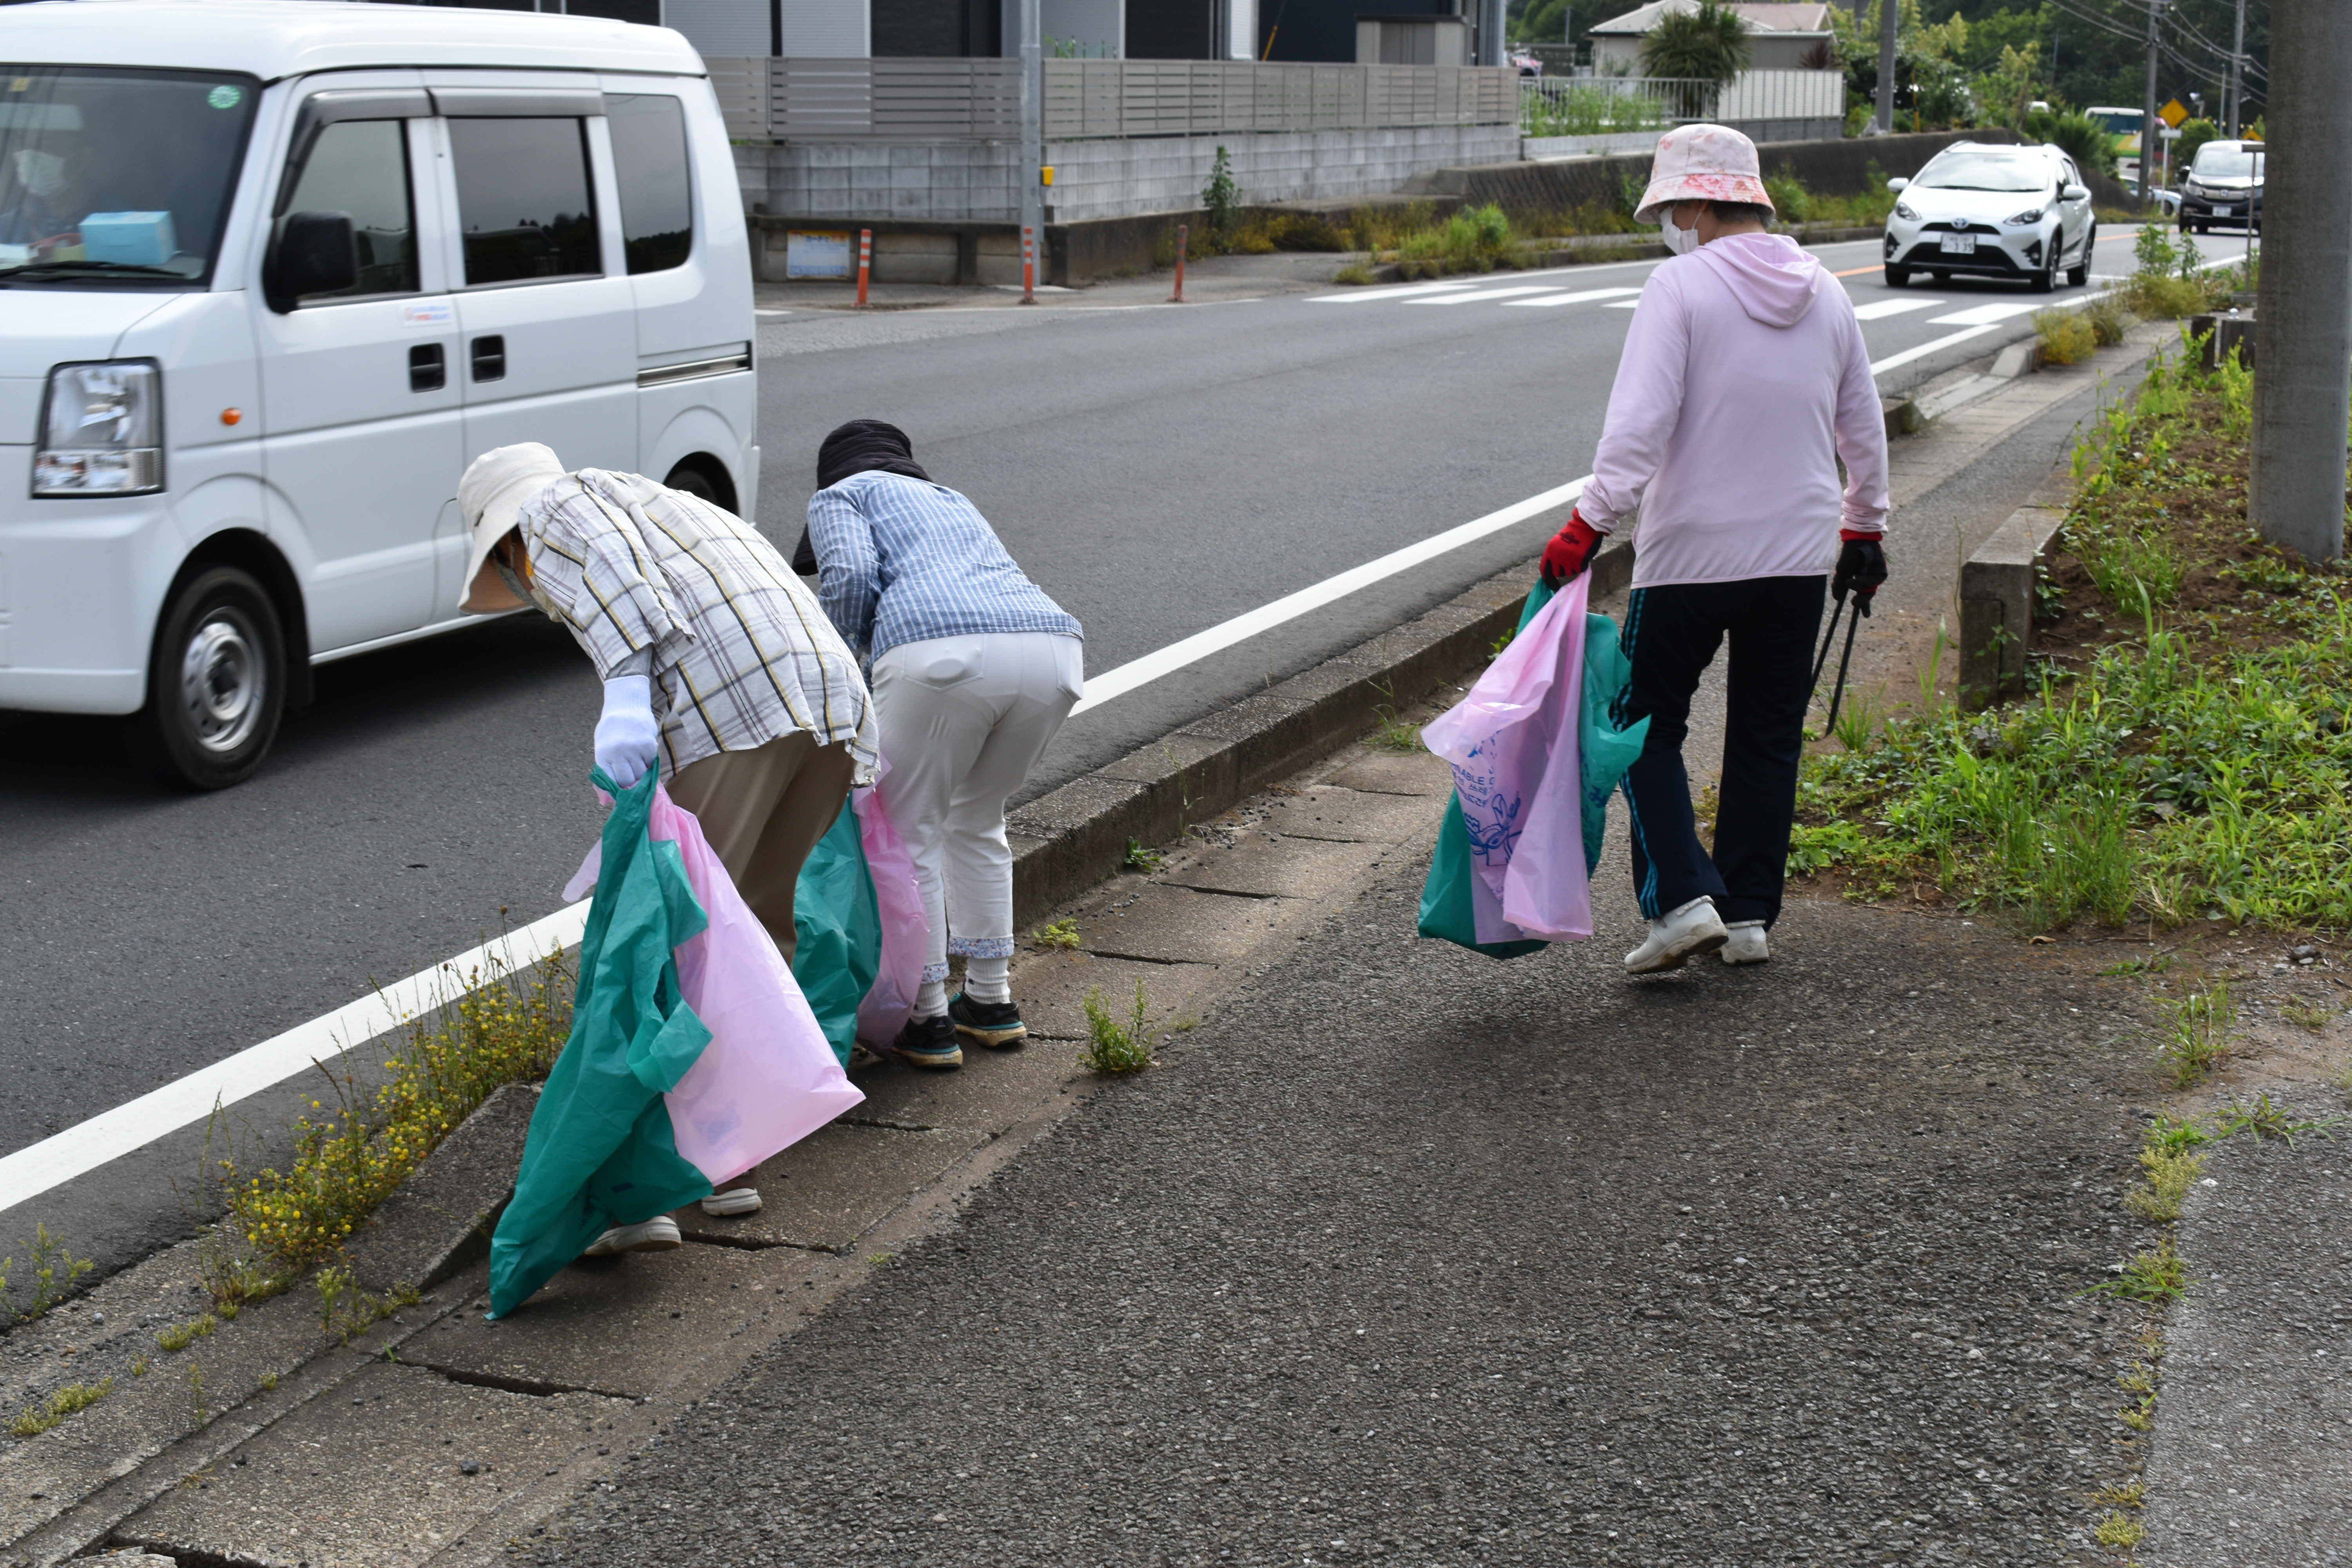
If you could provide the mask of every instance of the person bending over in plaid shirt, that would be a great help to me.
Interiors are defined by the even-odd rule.
[[[473,461],[461,479],[458,501],[471,538],[462,612],[496,613],[530,603],[568,627],[604,682],[604,710],[593,737],[595,763],[625,789],[658,766],[673,800],[698,817],[707,839],[789,965],[795,955],[794,889],[805,858],[835,822],[853,785],[872,783],[877,758],[876,715],[857,662],[813,595],[773,546],[749,523],[701,500],[638,476],[586,468],[568,473],[551,448],[532,442],[494,449]],[[663,1216],[604,1237],[592,1253],[677,1246],[677,1226]],[[738,1185],[702,1200],[712,1215],[751,1214],[761,1205],[756,1189]]]

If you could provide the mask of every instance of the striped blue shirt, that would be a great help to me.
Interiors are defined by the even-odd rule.
[[[880,470],[867,470],[816,492],[809,500],[809,529],[819,568],[819,601],[848,645],[869,659],[904,644],[961,635],[1041,632],[1083,637],[1082,627],[1023,574],[976,507],[959,492],[933,483]]]

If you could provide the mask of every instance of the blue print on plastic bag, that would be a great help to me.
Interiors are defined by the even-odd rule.
[[[1453,764],[1463,820],[1472,854],[1478,862],[1492,866],[1508,866],[1521,835],[1519,817],[1524,802],[1520,795],[1502,789],[1493,767],[1494,750],[1499,736],[1491,737],[1472,749],[1468,764]]]

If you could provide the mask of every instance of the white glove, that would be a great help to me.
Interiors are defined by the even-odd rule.
[[[647,770],[655,766],[658,755],[659,730],[651,708],[649,677],[625,674],[605,681],[604,709],[594,731],[593,744],[595,763],[623,789],[634,787]]]

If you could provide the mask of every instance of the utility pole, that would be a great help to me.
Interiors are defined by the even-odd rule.
[[[1891,134],[1893,130],[1895,82],[1897,57],[1897,33],[1899,18],[1899,0],[1879,0],[1881,9],[1879,51],[1874,132],[1879,135]]]
[[[2147,56],[2143,121],[2140,140],[2138,193],[2143,204],[2151,199],[2156,186],[2154,174],[2159,141],[2158,133],[2158,77],[2159,63],[2159,24],[2164,0],[2147,0],[2148,16],[2146,48]]]
[[[2352,147],[2352,98],[2344,89],[2352,77],[2352,27],[2345,26],[2338,0],[2272,0],[2268,107],[2280,115],[2267,154],[2280,161],[2267,168],[2257,318],[2260,322],[2248,509],[2264,541],[2291,547],[2315,563],[2337,559],[2344,552],[2347,421],[2352,410],[2352,187],[2342,179],[2343,161]]]
[[[1477,14],[1477,35],[1475,63],[1482,66],[1499,66],[1506,63],[1504,33],[1506,0],[1480,0]]]
[[[2230,139],[2239,139],[2241,132],[2241,113],[2246,0],[2237,0],[2235,10],[2235,29],[2228,75],[2227,100],[2227,134]]]
[[[1043,67],[1040,17],[1042,0],[1020,0],[1021,117],[1021,164],[1015,174],[1021,183],[1020,216],[1024,291],[1023,304],[1034,304],[1034,288],[1043,235]]]

